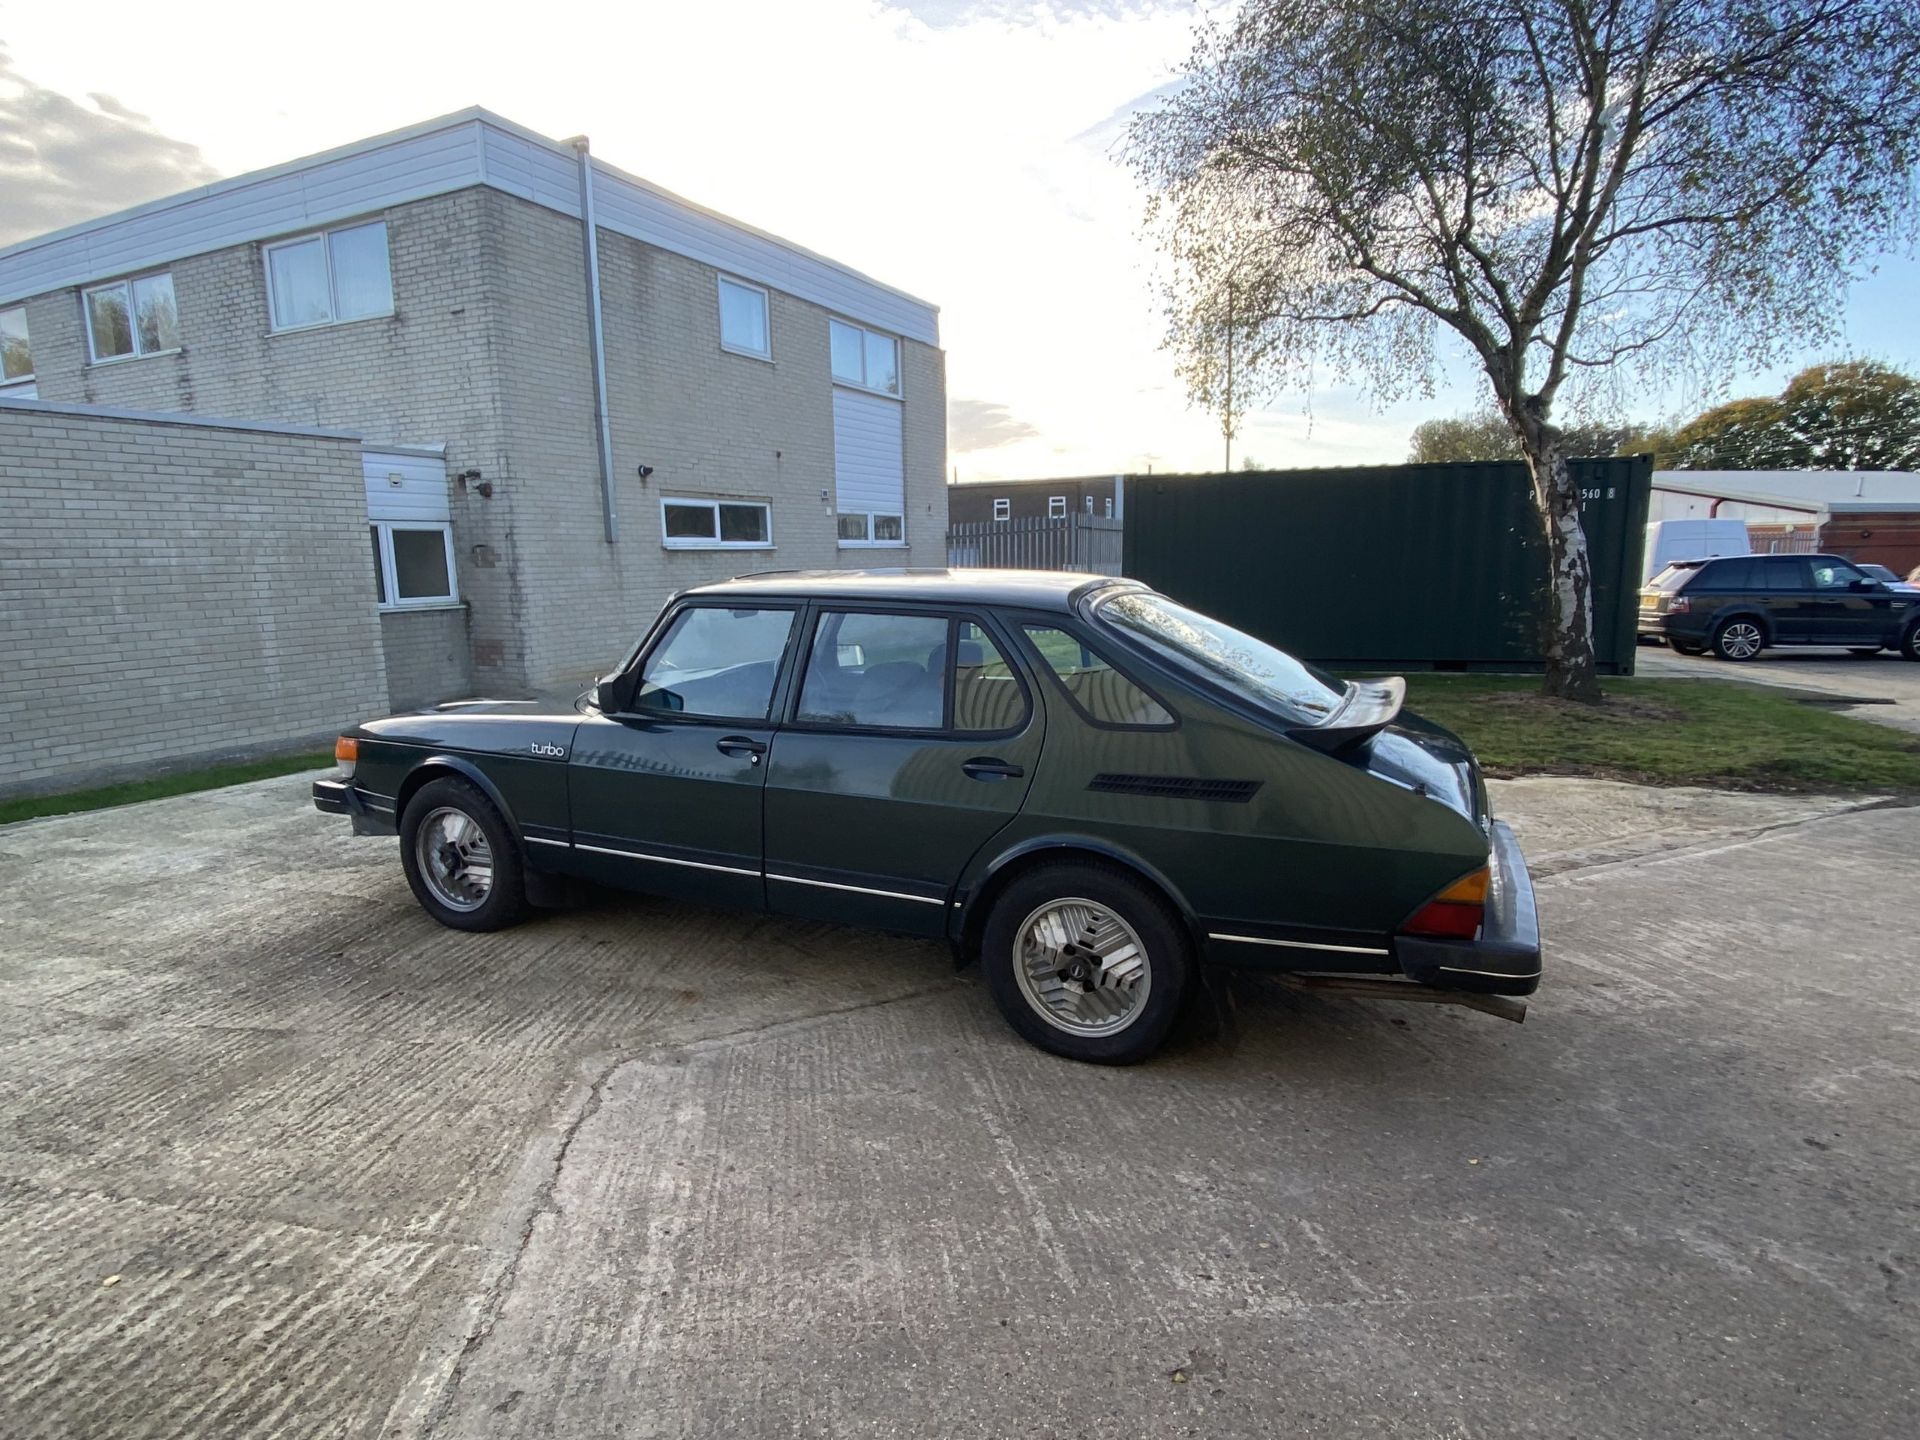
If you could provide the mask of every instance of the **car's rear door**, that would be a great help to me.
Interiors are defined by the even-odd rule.
[[[765,791],[767,905],[787,913],[933,935],[944,934],[950,891],[973,853],[1019,812],[1040,755],[1044,722],[1020,670],[1007,661],[1012,649],[987,615],[955,611],[821,602],[814,607],[787,721],[773,738]]]
[[[576,732],[568,766],[575,868],[611,883],[720,904],[762,908],[762,793],[775,726],[773,716],[789,672],[801,606],[758,602],[748,606],[688,603],[663,626],[643,658],[629,714],[589,714]]]
[[[1776,642],[1794,644],[1810,643],[1815,623],[1813,599],[1805,557],[1790,555],[1759,556],[1763,586],[1757,599],[1767,615],[1772,639]]]

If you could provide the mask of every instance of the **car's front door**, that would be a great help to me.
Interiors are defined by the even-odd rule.
[[[1852,565],[1834,558],[1816,557],[1810,563],[1813,621],[1811,638],[1817,642],[1852,646],[1881,645],[1889,627],[1891,595],[1887,588]]]
[[[689,604],[674,615],[647,650],[625,714],[590,714],[577,730],[568,769],[574,859],[579,871],[616,884],[720,904],[762,908],[762,800],[775,713],[799,616],[798,606]]]
[[[790,717],[774,738],[765,796],[767,904],[777,911],[932,935],[944,934],[951,888],[976,850],[1018,813],[1039,760],[1044,721],[1021,673],[1006,660],[1009,648],[982,615],[822,606],[816,609]]]

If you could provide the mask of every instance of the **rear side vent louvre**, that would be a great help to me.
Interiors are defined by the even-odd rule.
[[[1093,791],[1165,798],[1173,798],[1243,804],[1250,801],[1263,782],[1253,780],[1206,779],[1194,777],[1101,773],[1093,777],[1086,788]]]

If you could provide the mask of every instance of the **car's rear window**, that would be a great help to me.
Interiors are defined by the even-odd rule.
[[[1648,587],[1668,592],[1677,590],[1686,582],[1698,574],[1700,569],[1699,562],[1683,562],[1669,565],[1652,577],[1647,583]]]
[[[1094,613],[1100,620],[1204,678],[1227,687],[1291,723],[1312,725],[1322,723],[1338,709],[1347,691],[1343,682],[1316,670],[1286,652],[1211,617],[1189,609],[1151,591],[1127,591],[1099,602]]]

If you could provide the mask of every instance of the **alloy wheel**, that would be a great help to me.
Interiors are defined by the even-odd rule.
[[[1749,659],[1758,654],[1762,646],[1762,638],[1758,627],[1750,622],[1736,621],[1726,626],[1721,634],[1719,643],[1722,653],[1731,659],[1742,660]]]
[[[1022,995],[1037,1014],[1058,1029],[1080,1036],[1108,1035],[1124,1029],[1138,1017],[1151,992],[1152,971],[1147,950],[1135,929],[1111,909],[1081,897],[1051,900],[1030,913],[1016,932],[1013,970]]]
[[[467,913],[481,907],[492,891],[493,857],[483,829],[472,816],[457,808],[443,807],[431,811],[420,823],[415,840],[415,855],[420,873],[436,899],[450,909]]]

